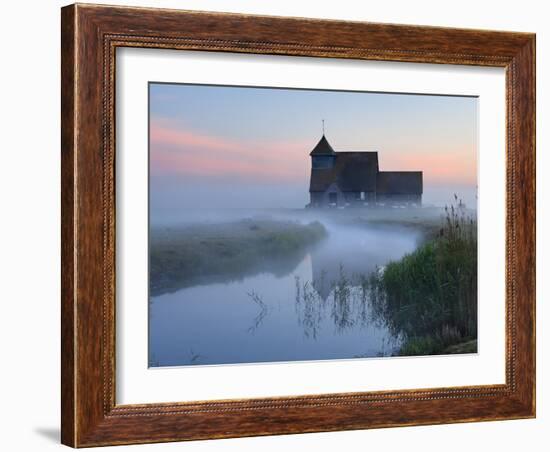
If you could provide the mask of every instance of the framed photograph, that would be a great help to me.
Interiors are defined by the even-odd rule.
[[[534,34],[75,4],[62,9],[62,443],[78,447],[524,418],[535,417],[535,38]]]

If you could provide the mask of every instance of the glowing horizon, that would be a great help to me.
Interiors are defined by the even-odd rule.
[[[336,151],[378,151],[380,171],[423,171],[425,201],[439,190],[451,192],[462,186],[472,197],[477,185],[477,98],[469,97],[259,88],[166,84],[150,84],[150,158],[151,192],[153,203],[169,206],[171,196],[175,205],[188,207],[220,204],[215,190],[227,190],[228,195],[237,191],[243,207],[283,207],[302,207],[307,203],[310,166],[309,153],[322,135],[321,120],[325,120],[327,138]],[[252,191],[265,193],[263,202],[250,194],[248,203],[246,193]]]

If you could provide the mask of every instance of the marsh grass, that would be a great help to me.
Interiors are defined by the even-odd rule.
[[[303,328],[304,336],[308,338],[316,339],[320,331],[320,326],[323,319],[326,303],[319,295],[313,284],[309,281],[302,282],[299,276],[295,276],[295,309],[299,325]]]
[[[386,322],[382,319],[372,315],[371,301],[372,299],[370,281],[368,277],[362,274],[348,274],[341,263],[338,274],[336,278],[327,282],[330,286],[329,296],[325,299],[319,295],[318,287],[325,285],[326,272],[321,272],[321,280],[312,283],[308,281],[302,281],[300,277],[295,276],[295,308],[299,325],[303,328],[305,337],[315,339],[319,333],[324,319],[330,319],[333,326],[335,334],[343,334],[347,331],[356,328],[366,328],[373,325],[379,326],[386,326]],[[391,339],[392,343],[401,341],[398,336]]]
[[[253,335],[261,325],[264,319],[269,313],[269,308],[267,304],[263,300],[256,292],[252,291],[252,292],[247,293],[248,297],[254,302],[259,309],[258,313],[255,317],[251,326],[246,330]]]
[[[455,196],[455,203],[445,207],[445,214],[441,226],[435,238],[421,245],[417,250],[398,261],[390,262],[383,271],[371,275],[369,283],[373,290],[373,306],[378,315],[386,319],[395,334],[400,333],[406,338],[399,353],[403,355],[417,355],[438,354],[452,352],[454,345],[477,339],[477,220],[467,213],[461,201]]]
[[[292,268],[303,258],[304,250],[326,237],[327,233],[323,225],[316,221],[306,224],[291,221],[259,220],[244,220],[222,224],[207,224],[176,228],[168,228],[152,231],[150,239],[150,295],[158,295],[205,282],[224,281],[241,278],[247,275],[259,273],[265,268],[275,269],[280,268],[282,274]]]

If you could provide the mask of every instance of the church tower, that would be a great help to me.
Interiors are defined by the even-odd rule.
[[[311,161],[310,194],[310,202],[309,206],[314,207],[321,206],[327,202],[337,205],[338,193],[332,193],[326,195],[326,187],[316,187],[320,183],[322,186],[324,181],[331,177],[337,155],[325,136],[323,131],[323,135],[317,144],[310,153]],[[330,199],[325,200],[326,196]]]
[[[329,169],[333,167],[336,154],[334,150],[327,140],[324,134],[321,139],[310,153],[312,160],[312,169]]]

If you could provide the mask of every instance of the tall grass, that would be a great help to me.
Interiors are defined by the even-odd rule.
[[[375,294],[374,307],[379,315],[385,318],[395,334],[403,334],[405,340],[400,353],[404,355],[417,355],[446,353],[449,346],[477,339],[477,220],[467,213],[462,203],[455,195],[455,203],[446,207],[441,227],[436,237],[420,246],[417,250],[398,261],[389,263],[382,273],[376,273],[371,276],[371,285]]]

